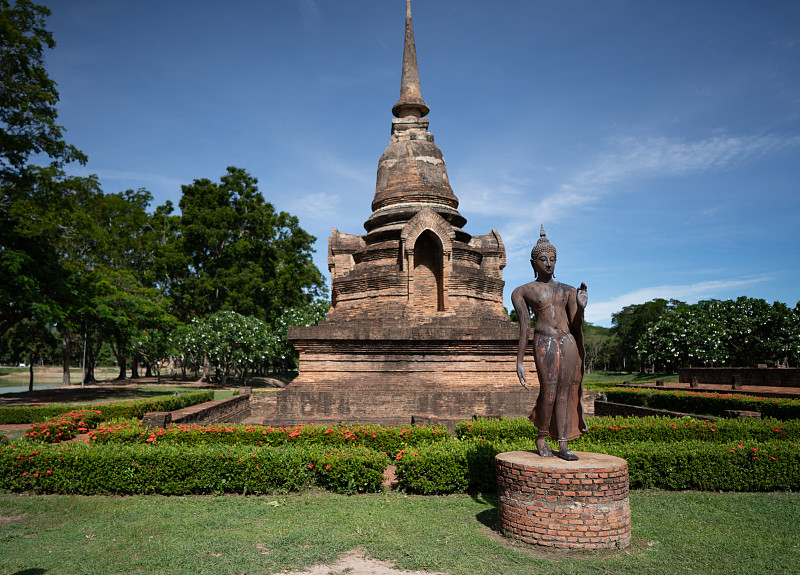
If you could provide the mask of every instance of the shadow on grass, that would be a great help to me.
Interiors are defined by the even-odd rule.
[[[31,568],[27,569],[13,573],[12,575],[42,575],[47,572],[45,569],[37,568]]]
[[[492,531],[499,534],[497,499],[495,495],[481,494],[472,494],[471,497],[475,502],[484,505],[490,505],[491,507],[476,514],[476,520]]]

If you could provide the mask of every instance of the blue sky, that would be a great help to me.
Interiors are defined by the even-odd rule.
[[[542,223],[558,251],[557,280],[590,288],[586,320],[605,326],[621,307],[659,297],[687,300],[748,296],[795,305],[800,293],[800,1],[501,0],[416,0],[412,6],[423,97],[431,108],[430,129],[442,151],[468,232],[478,236],[497,228],[507,247],[505,306],[514,287],[532,279],[528,256]],[[327,275],[327,240],[333,226],[346,233],[362,233],[374,192],[377,162],[389,139],[391,108],[399,96],[405,2],[401,0],[136,0],[48,0],[53,14],[48,22],[59,46],[46,55],[48,70],[60,87],[59,119],[70,142],[89,154],[89,165],[70,169],[77,174],[97,173],[106,193],[146,187],[158,203],[180,200],[180,186],[201,178],[217,180],[231,164],[257,176],[261,192],[276,208],[299,216],[301,226],[317,237],[315,264]]]

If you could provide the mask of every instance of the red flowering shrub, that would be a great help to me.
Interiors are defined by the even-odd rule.
[[[76,435],[86,433],[91,429],[97,426],[101,418],[101,412],[96,410],[81,409],[71,411],[62,415],[56,419],[45,422],[34,424],[24,436],[30,439],[50,443],[55,443],[71,439]]]
[[[316,483],[324,488],[338,493],[349,494],[380,491],[383,479],[383,472],[386,468],[388,461],[386,454],[376,452],[362,446],[340,450],[327,450],[316,461]]]
[[[329,447],[348,447],[363,446],[377,452],[387,453],[393,456],[404,447],[449,441],[451,436],[443,426],[425,427],[401,427],[364,424],[326,426],[309,424],[287,427],[223,424],[206,426],[172,424],[165,429],[145,430],[128,422],[99,428],[90,435],[91,442],[99,444],[116,443],[134,443],[200,445],[210,445],[214,444],[271,446],[294,445],[317,445]]]
[[[741,440],[749,440],[761,442],[793,440],[800,441],[800,420],[782,421],[774,419],[722,419],[715,421],[701,420],[687,417],[678,419],[665,417],[650,416],[646,417],[607,417],[587,418],[588,432],[572,444],[578,449],[583,449],[582,444],[588,442],[619,443],[633,441],[649,441],[670,442],[692,440],[715,442],[725,442]],[[525,418],[504,419],[481,419],[457,424],[456,430],[458,437],[465,440],[482,438],[489,441],[533,439],[537,436],[537,429]]]
[[[103,445],[91,446],[75,443],[60,445],[41,445],[34,447],[20,443],[0,447],[0,491],[33,491],[39,493],[112,494],[160,494],[165,495],[237,493],[244,494],[260,494],[302,490],[313,485],[341,493],[372,492],[380,490],[382,474],[388,461],[385,455],[362,448],[339,450],[324,450],[317,446],[290,446],[254,449],[250,446],[210,445],[187,447],[172,445]]]

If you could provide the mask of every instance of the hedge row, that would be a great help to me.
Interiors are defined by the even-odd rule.
[[[358,446],[340,450],[333,450],[315,446],[253,449],[247,446],[112,445],[94,446],[71,444],[31,446],[17,443],[0,447],[0,491],[33,491],[38,493],[85,494],[159,494],[163,495],[247,493],[260,494],[300,490],[314,485],[340,493],[376,492],[381,489],[383,473],[388,463],[387,455]]]
[[[647,417],[617,417],[587,418],[588,432],[572,444],[579,450],[584,443],[600,442],[612,444],[633,441],[653,441],[668,442],[694,440],[717,442],[746,441],[766,442],[773,441],[800,441],[800,420],[781,421],[773,418],[763,419],[750,418],[742,419],[723,419],[711,422],[688,417],[683,418]],[[456,436],[463,440],[480,438],[491,441],[526,439],[535,439],[538,431],[526,418],[503,419],[481,419],[459,422],[456,427]]]
[[[800,490],[800,445],[796,442],[780,443],[736,442],[724,444],[698,441],[687,441],[680,443],[670,444],[659,442],[633,442],[615,445],[601,444],[586,444],[581,449],[622,457],[628,461],[630,488],[641,488],[746,491]],[[492,492],[496,490],[494,456],[500,452],[535,449],[532,440],[521,440],[514,442],[491,442],[478,439],[423,447],[405,454],[396,462],[399,487],[409,492],[425,494],[440,494],[469,491]]]
[[[49,421],[33,424],[25,436],[30,439],[47,443],[56,443],[68,440],[81,433],[86,433],[97,426],[101,420],[101,412],[97,410],[73,410]]]
[[[213,400],[214,391],[198,391],[176,395],[170,395],[160,396],[150,399],[98,405],[59,405],[55,404],[38,406],[6,406],[0,407],[0,424],[21,424],[42,422],[57,418],[61,415],[74,410],[99,410],[103,420],[123,417],[141,419],[145,413],[153,411],[172,411]]]
[[[331,448],[361,445],[374,451],[390,454],[393,458],[401,449],[418,445],[450,441],[449,433],[444,426],[419,427],[409,426],[398,427],[367,424],[350,425],[344,424],[331,426],[315,425],[299,425],[292,427],[279,428],[262,426],[226,424],[205,426],[197,425],[171,425],[164,429],[144,430],[137,420],[111,422],[90,432],[90,442],[97,444],[171,444],[188,446],[203,445],[244,445],[276,447],[289,444],[300,445],[324,445]]]
[[[800,419],[800,399],[758,397],[732,393],[699,392],[679,390],[625,389],[610,389],[605,391],[608,401],[651,408],[688,413],[718,416],[724,416],[725,410],[737,410],[758,411],[765,417],[771,417],[781,420]]]

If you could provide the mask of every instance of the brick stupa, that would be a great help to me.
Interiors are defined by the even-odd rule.
[[[535,401],[538,387],[532,360],[528,366],[532,391],[521,388],[516,375],[518,325],[509,319],[503,305],[505,247],[497,230],[476,237],[463,230],[467,220],[458,212],[458,199],[450,186],[442,153],[428,130],[428,106],[421,97],[410,6],[407,0],[401,94],[393,109],[390,143],[379,160],[371,215],[364,224],[366,235],[345,234],[334,228],[328,244],[328,263],[332,278],[332,308],[319,326],[289,328],[289,336],[300,355],[299,376],[278,395],[277,424],[354,421],[399,425],[423,421],[451,424],[475,416],[528,416]]]

